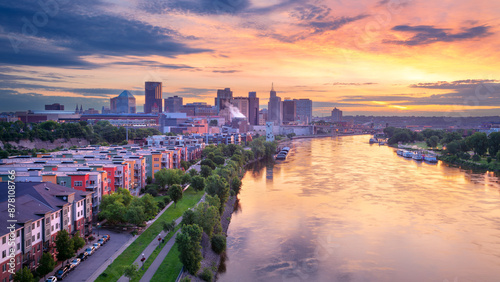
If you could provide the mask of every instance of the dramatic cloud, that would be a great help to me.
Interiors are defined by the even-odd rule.
[[[156,68],[174,69],[179,70],[185,69],[186,70],[199,70],[201,69],[192,66],[181,64],[165,64],[154,61],[146,60],[138,60],[140,61],[122,62],[116,62],[112,64],[117,65],[127,65],[146,66]]]
[[[196,88],[186,87],[188,88],[183,88],[179,91],[171,92],[164,93],[164,98],[171,96],[177,95],[182,97],[185,98],[196,98],[203,99],[209,97],[214,97],[216,94],[217,89],[203,88]]]
[[[32,110],[44,110],[44,105],[48,104],[59,103],[65,105],[65,110],[73,110],[76,104],[83,105],[83,109],[92,108],[100,110],[102,106],[109,106],[109,99],[89,98],[82,99],[78,97],[48,96],[36,93],[19,93],[18,91],[10,90],[0,90],[0,95],[2,99],[1,111],[25,111],[29,109]]]
[[[499,82],[499,80],[487,79],[468,79],[466,80],[459,80],[450,82],[444,81],[435,82],[431,83],[423,83],[413,84],[409,87],[416,88],[440,89],[454,89],[465,88],[476,87],[476,86],[488,83],[489,84]]]
[[[434,26],[426,25],[413,26],[405,25],[399,25],[392,28],[392,30],[407,33],[414,34],[412,37],[406,40],[384,40],[384,43],[412,46],[429,44],[437,42],[449,42],[486,37],[493,34],[490,30],[490,26],[477,26],[469,28],[462,28],[462,32],[452,33],[450,29],[436,28]]]
[[[350,83],[338,82],[334,82],[332,83],[327,83],[323,85],[343,86],[361,86],[374,85],[379,84],[374,82],[356,83]]]
[[[16,2],[10,1],[10,3],[0,3],[0,11],[3,15],[0,19],[0,27],[6,35],[0,36],[0,62],[15,65],[74,67],[89,68],[95,66],[85,61],[82,57],[95,54],[119,56],[130,55],[140,56],[157,55],[172,57],[182,54],[206,52],[211,50],[191,48],[177,41],[178,33],[173,30],[153,25],[126,17],[121,17],[111,14],[100,14],[96,11],[87,14],[81,13],[74,9],[67,9],[63,6],[46,11],[36,5],[28,6],[24,1]]]

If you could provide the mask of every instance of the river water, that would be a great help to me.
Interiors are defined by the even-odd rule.
[[[244,175],[238,210],[233,215],[228,232],[228,249],[224,272],[220,273],[219,281],[437,281],[441,282],[486,281],[500,281],[500,179],[491,173],[473,173],[444,165],[421,163],[398,156],[393,148],[368,144],[369,136],[345,136],[341,137],[296,140],[291,143],[292,150],[287,160],[271,164],[257,164]]]

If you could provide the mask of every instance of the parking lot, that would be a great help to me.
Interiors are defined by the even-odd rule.
[[[132,235],[125,233],[119,233],[103,229],[102,228],[99,232],[99,238],[97,238],[97,231],[95,235],[96,239],[90,243],[94,243],[104,235],[109,234],[111,238],[103,245],[100,248],[96,249],[94,253],[68,273],[68,275],[62,280],[69,281],[87,281],[94,272],[102,265],[132,237]],[[77,256],[85,250],[89,246],[87,245],[78,251]],[[55,269],[56,271],[62,267],[60,266]],[[68,260],[72,261],[73,259]]]

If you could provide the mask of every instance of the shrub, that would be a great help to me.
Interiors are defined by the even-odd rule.
[[[165,206],[169,204],[171,200],[169,196],[165,196],[163,200],[164,200],[164,202]]]
[[[163,201],[159,201],[158,204],[158,208],[161,210],[163,210],[165,207],[166,206],[164,202]]]
[[[226,249],[226,238],[225,236],[221,234],[217,234],[212,237],[211,242],[212,249],[215,253],[220,254]]]
[[[481,160],[481,157],[477,154],[475,154],[472,158],[473,161],[477,161],[476,162]]]
[[[490,157],[489,155],[487,158],[487,163],[491,163],[492,159],[491,155]]]
[[[201,274],[200,273],[200,278],[204,280],[205,281],[211,282],[212,280],[212,275],[213,277],[212,271],[208,268],[204,268]]]
[[[91,236],[88,237],[89,242],[90,241],[92,241],[96,238],[95,237],[91,235]]]

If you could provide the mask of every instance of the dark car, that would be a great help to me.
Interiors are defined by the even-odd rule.
[[[65,266],[63,267],[62,267],[57,271],[55,275],[58,280],[63,280],[64,277],[66,277],[70,269],[70,267],[69,266]]]
[[[77,258],[78,258],[82,261],[86,260],[88,258],[88,254],[87,252],[83,252],[79,254]]]

